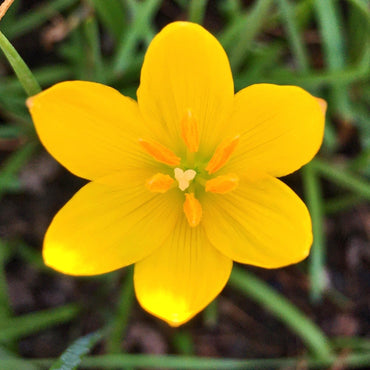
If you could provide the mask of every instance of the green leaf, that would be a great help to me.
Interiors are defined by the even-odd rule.
[[[242,17],[240,21],[243,25],[241,32],[239,32],[238,38],[233,40],[229,53],[230,63],[234,72],[240,70],[245,60],[247,54],[252,45],[252,41],[261,30],[265,24],[273,2],[270,0],[259,0],[254,4],[252,9],[247,14]]]
[[[133,267],[128,267],[126,271],[126,275],[124,283],[121,289],[121,293],[118,301],[118,305],[116,309],[115,315],[110,326],[111,327],[110,334],[107,340],[107,348],[108,352],[113,353],[117,353],[121,352],[122,343],[128,323],[129,317],[134,301],[133,274]]]
[[[238,369],[242,370],[251,369],[281,369],[292,368],[297,369],[301,367],[323,369],[339,363],[341,366],[349,368],[364,368],[368,366],[370,359],[370,353],[352,353],[345,355],[333,356],[323,359],[309,357],[256,359],[211,358],[191,356],[157,355],[127,354],[117,354],[93,356],[87,356],[82,359],[81,366],[85,369],[126,369],[131,367],[149,369],[184,369],[207,370],[222,369],[229,370]],[[32,361],[32,363],[43,366],[50,364],[51,359],[38,359]],[[5,362],[8,366],[12,363],[9,361]],[[13,362],[14,366],[17,363]]]
[[[324,223],[323,206],[323,200],[320,183],[319,179],[316,172],[310,162],[302,169],[305,197],[312,219],[313,243],[309,259],[310,296],[313,302],[317,302],[321,300],[323,291],[325,287],[325,259],[326,249]]]
[[[26,370],[39,370],[40,368],[39,366],[30,362],[26,360],[21,359],[17,356],[8,350],[0,346],[0,360],[1,370],[13,370],[17,369]]]
[[[340,187],[346,188],[354,192],[368,200],[370,200],[370,182],[351,172],[344,168],[339,168],[339,166],[334,165],[322,160],[314,159],[311,164],[320,174],[328,180],[334,182]]]
[[[297,64],[299,70],[307,72],[309,69],[309,60],[307,51],[303,42],[295,16],[293,7],[289,0],[279,0],[279,5],[282,15],[283,21],[283,25],[285,26],[289,42],[293,53],[296,59]]]
[[[0,199],[9,190],[13,190],[17,188],[19,184],[18,183],[17,174],[20,169],[32,158],[32,155],[37,147],[37,142],[29,142],[21,148],[11,154],[11,155],[0,168]]]
[[[314,7],[317,15],[318,25],[322,38],[324,56],[326,64],[329,70],[334,71],[342,70],[346,65],[346,52],[344,44],[343,27],[339,12],[339,7],[335,0],[314,0]],[[348,90],[345,85],[339,81],[332,85],[332,98],[335,108],[346,118],[351,115],[350,101],[349,99]]]
[[[201,24],[203,23],[203,21],[206,9],[208,0],[192,0],[189,2],[188,9],[188,18],[190,22]]]
[[[122,0],[108,0],[110,1],[102,0],[89,0],[92,2],[98,16],[101,21],[105,26],[113,35],[116,40],[119,40],[126,26],[125,21],[126,16],[125,11]]]
[[[142,2],[132,0],[128,2],[131,6],[133,12],[135,13],[132,22],[124,34],[123,34],[114,57],[113,64],[113,72],[118,75],[125,71],[133,58],[135,53],[134,53],[137,46],[138,42],[144,38],[146,34],[150,33],[149,29],[150,29],[151,20],[153,19],[156,12],[162,3],[160,0],[149,0]]]
[[[7,342],[25,337],[33,334],[37,332],[71,320],[78,314],[79,308],[73,304],[69,304],[61,307],[48,309],[23,315],[18,317],[10,318],[0,326],[0,343]]]
[[[103,332],[96,332],[85,336],[78,339],[70,346],[67,349],[55,363],[51,366],[50,370],[71,370],[76,369],[81,362],[82,358],[90,351],[103,336]]]
[[[40,93],[41,89],[33,74],[20,56],[16,50],[3,34],[0,30],[0,47],[4,53],[9,62],[22,85],[27,95],[30,96]]]
[[[78,0],[55,0],[53,1],[44,2],[44,4],[26,13],[23,13],[21,19],[18,14],[17,18],[16,16],[17,21],[12,23],[4,29],[9,38],[12,39],[27,33],[27,32],[32,31],[46,22],[54,16],[60,14],[60,12],[78,2]]]
[[[239,290],[246,295],[260,304],[288,326],[292,331],[296,333],[316,357],[322,359],[329,359],[333,355],[328,340],[320,328],[295,306],[291,303],[282,295],[278,293],[261,280],[241,268],[234,266],[229,282],[232,287]]]

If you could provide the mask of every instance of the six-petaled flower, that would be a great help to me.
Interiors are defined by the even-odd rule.
[[[143,308],[174,326],[184,323],[201,310],[221,292],[229,277],[233,261],[269,268],[281,267],[300,261],[308,255],[312,240],[310,216],[304,204],[293,191],[276,178],[294,172],[311,159],[319,149],[323,134],[325,103],[298,87],[266,84],[251,85],[234,95],[233,79],[226,54],[216,39],[199,25],[186,22],[175,22],[165,27],[150,44],[143,64],[137,102],[104,85],[90,82],[74,81],[60,83],[29,99],[28,105],[41,141],[52,155],[73,173],[90,181],[55,216],[45,236],[43,254],[46,264],[66,274],[81,275],[101,274],[135,263],[134,280],[136,295]]]

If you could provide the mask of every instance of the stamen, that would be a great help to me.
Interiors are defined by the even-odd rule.
[[[179,168],[175,168],[174,171],[175,178],[178,182],[180,190],[184,191],[185,190],[190,186],[190,182],[194,179],[196,175],[196,171],[191,169],[184,171],[183,170]]]
[[[202,215],[202,208],[200,202],[195,198],[193,193],[186,193],[185,195],[186,199],[183,206],[183,209],[188,222],[191,227],[195,227],[200,223]]]
[[[161,174],[163,173],[158,173],[156,174],[146,181],[146,186],[151,192],[164,193],[169,190],[174,182],[174,178],[173,180],[169,175]]]
[[[190,152],[197,152],[199,147],[199,128],[197,122],[194,117],[192,112],[189,108],[181,121],[181,134],[184,141],[186,145]]]
[[[156,160],[158,161],[172,166],[181,164],[180,163],[181,159],[177,156],[169,149],[157,142],[153,140],[149,140],[141,139],[140,137],[139,142],[143,149],[149,154]]]
[[[239,141],[240,136],[238,135],[233,138],[229,139],[225,139],[216,149],[206,168],[206,169],[210,175],[215,172],[225,165],[228,160],[235,149]]]
[[[233,174],[229,174],[227,175],[222,175],[210,180],[206,182],[205,187],[206,192],[210,192],[222,194],[226,193],[233,190],[237,187],[239,183],[239,179],[237,175]]]

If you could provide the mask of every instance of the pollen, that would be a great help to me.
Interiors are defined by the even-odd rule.
[[[186,199],[183,206],[183,209],[188,222],[191,227],[195,227],[200,223],[202,216],[202,208],[200,202],[195,198],[194,193],[186,193],[185,195]]]
[[[181,134],[184,141],[187,147],[190,152],[197,152],[199,147],[199,129],[198,124],[191,110],[189,109],[188,109],[181,122]]]
[[[168,191],[171,187],[174,182],[174,178],[173,180],[169,175],[167,175],[160,173],[156,174],[146,181],[146,186],[151,192],[164,193]]]
[[[206,192],[210,192],[222,194],[226,193],[233,190],[238,186],[239,182],[239,178],[237,175],[233,174],[229,174],[227,175],[222,175],[212,179],[206,182],[205,187]]]
[[[174,166],[180,164],[181,159],[172,152],[172,151],[161,144],[153,140],[148,140],[139,138],[139,142],[143,149],[149,154],[156,160],[159,162],[164,163],[168,165]]]
[[[190,186],[190,181],[191,181],[195,178],[196,174],[196,170],[189,169],[185,171],[179,168],[175,168],[174,173],[175,178],[178,182],[178,187],[179,185],[180,190],[184,191],[185,190]]]
[[[226,162],[227,162],[237,146],[240,138],[240,136],[238,135],[230,139],[225,139],[216,149],[206,168],[209,174],[214,173],[224,166]]]

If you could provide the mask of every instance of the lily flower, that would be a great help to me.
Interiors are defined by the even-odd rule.
[[[134,263],[134,283],[137,299],[144,309],[173,326],[184,324],[205,307],[221,292],[228,280],[234,261],[266,268],[276,268],[299,262],[308,255],[312,241],[311,220],[306,206],[292,190],[277,178],[292,173],[311,160],[318,150],[323,138],[325,103],[298,87],[267,84],[252,85],[235,94],[232,75],[227,55],[216,38],[199,25],[187,22],[175,22],[168,25],[154,37],[145,55],[136,102],[110,87],[93,82],[71,81],[59,83],[31,98],[27,102],[40,140],[51,155],[71,172],[89,181],[56,215],[46,233],[42,256],[47,265],[65,274],[78,275],[103,274]]]

